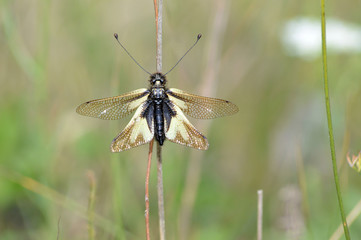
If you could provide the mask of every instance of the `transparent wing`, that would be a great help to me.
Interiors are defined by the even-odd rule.
[[[165,125],[167,128],[165,134],[166,138],[172,142],[180,144],[202,150],[207,150],[209,145],[205,136],[204,136],[190,123],[181,110],[177,105],[173,105],[173,110],[177,113],[172,117],[170,119],[170,123],[167,122],[167,118],[165,118]]]
[[[148,106],[148,103],[144,103],[140,106],[139,106],[131,120],[125,128],[113,141],[111,145],[111,152],[120,152],[149,142],[153,139],[154,135],[154,124],[153,119],[148,119],[150,124],[149,126],[147,120],[142,114]]]
[[[119,96],[93,100],[84,103],[77,107],[76,112],[80,114],[85,116],[94,117],[107,120],[113,120],[120,119],[128,115],[136,110],[142,103],[146,101],[149,93],[148,89],[142,88],[144,89],[139,89]]]
[[[194,118],[201,119],[209,119],[219,117],[226,116],[234,114],[238,112],[238,107],[232,103],[228,101],[220,99],[205,97],[191,94],[175,88],[170,88],[167,92],[169,99],[174,103],[185,113],[190,116]]]

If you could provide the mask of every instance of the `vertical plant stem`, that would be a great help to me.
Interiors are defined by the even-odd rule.
[[[157,43],[156,48],[156,68],[157,72],[161,72],[162,70],[162,14],[163,4],[163,0],[158,0],[158,7],[156,8],[157,12],[156,21],[156,35],[157,35],[156,39]]]
[[[257,209],[258,207],[257,222],[257,240],[262,240],[262,232],[263,214],[263,190],[259,190],[257,191],[258,199],[258,204]]]
[[[151,163],[152,153],[153,147],[153,143],[154,141],[152,140],[149,145],[148,162],[146,175],[145,184],[145,208],[146,206],[145,214],[146,232],[146,240],[150,240],[150,236],[149,217],[149,182]]]
[[[164,205],[164,201],[163,182],[162,161],[161,152],[162,148],[158,142],[157,143],[157,149],[158,169],[158,202],[159,220],[160,240],[165,240],[165,222]]]
[[[158,32],[158,5],[157,0],[153,0],[154,4],[155,16],[156,30],[156,35]]]
[[[334,140],[332,123],[331,112],[330,102],[329,95],[328,78],[327,67],[327,59],[326,38],[326,34],[325,11],[325,0],[321,0],[321,15],[322,37],[322,51],[323,67],[324,87],[326,107],[328,127],[329,136],[332,161],[334,178],[337,194],[340,211],[341,216],[345,235],[346,239],[349,240],[350,236],[348,227],[345,215],[343,204],[340,187],[338,174],[337,169],[337,165]]]
[[[160,240],[165,240],[165,223],[164,204],[163,181],[162,161],[161,152],[161,146],[157,141],[157,165],[158,179],[157,183],[158,195],[158,204],[159,220]],[[156,39],[157,43],[156,48],[156,68],[157,72],[162,72],[162,20],[163,0],[157,0],[158,4],[155,8],[156,14]]]
[[[96,186],[94,172],[90,171],[89,170],[88,174],[90,189],[88,205],[88,230],[89,240],[94,240],[95,238],[94,219],[94,206],[95,198]]]

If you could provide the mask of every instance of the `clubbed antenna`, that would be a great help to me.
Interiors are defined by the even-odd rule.
[[[197,40],[196,41],[186,52],[177,62],[169,71],[164,74],[164,76],[166,75],[174,69],[179,63],[188,53],[198,42],[202,36],[202,34],[198,34],[197,36]]]
[[[118,34],[116,33],[114,33],[114,36],[117,41],[119,44],[131,58],[141,69],[150,75],[151,75],[151,73],[143,68],[133,57],[127,50],[120,42],[118,38]]]

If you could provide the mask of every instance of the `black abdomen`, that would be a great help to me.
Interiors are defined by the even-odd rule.
[[[155,127],[154,125],[155,137],[157,141],[158,141],[160,145],[163,145],[165,139],[164,126],[163,107],[163,101],[161,100],[155,100],[154,113],[154,121]]]

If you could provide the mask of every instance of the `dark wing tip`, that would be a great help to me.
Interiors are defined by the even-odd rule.
[[[91,101],[87,101],[87,102],[81,104],[76,108],[76,112],[81,115],[86,115],[86,113],[84,112],[87,106]]]
[[[239,110],[238,106],[227,100],[225,100],[226,105],[225,108],[227,110],[227,114],[225,115],[232,115],[238,112]]]
[[[119,147],[117,147],[116,142],[116,141],[120,134],[112,140],[110,147],[111,152],[115,153],[117,152],[121,152],[122,150],[121,151]]]

